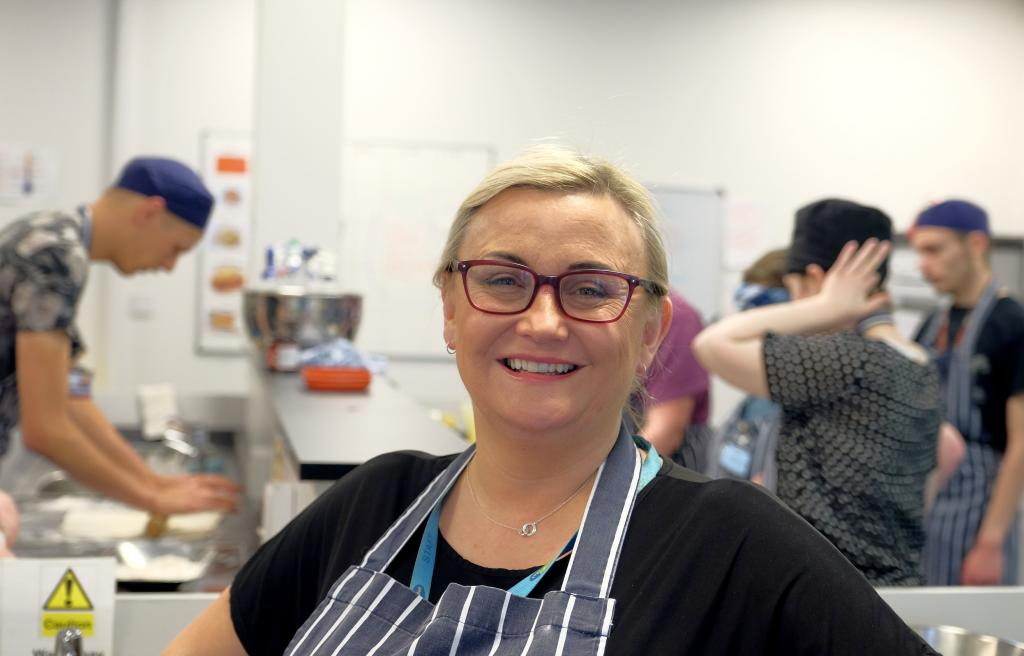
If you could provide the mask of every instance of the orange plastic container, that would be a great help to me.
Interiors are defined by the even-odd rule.
[[[362,391],[366,389],[372,380],[372,376],[366,368],[320,367],[311,366],[302,369],[302,376],[308,389],[320,391]]]

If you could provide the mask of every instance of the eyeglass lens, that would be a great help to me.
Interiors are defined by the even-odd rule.
[[[608,321],[617,318],[623,311],[629,296],[629,283],[618,275],[590,272],[569,273],[561,279],[558,291],[561,305],[566,314],[577,319],[596,321]],[[473,265],[466,272],[467,289],[471,303],[481,310],[504,313],[513,313],[525,310],[534,294],[535,278],[528,272],[517,268],[498,265]]]

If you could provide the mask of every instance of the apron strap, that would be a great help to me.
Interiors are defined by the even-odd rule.
[[[965,436],[977,440],[982,437],[982,431],[980,411],[973,400],[974,374],[971,363],[979,335],[996,303],[998,296],[998,286],[991,280],[976,305],[964,320],[966,324],[963,336],[959,344],[951,345],[949,377],[946,386],[946,397],[948,418]]]
[[[576,547],[571,557],[563,583],[562,590],[568,593],[592,597],[608,597],[639,485],[642,462],[633,440],[623,424],[614,446],[600,469],[585,512]]]
[[[393,524],[369,551],[362,562],[361,567],[383,573],[418,528],[430,514],[432,510],[447,493],[471,459],[475,451],[475,444],[470,446],[453,461],[444,471],[439,474]]]

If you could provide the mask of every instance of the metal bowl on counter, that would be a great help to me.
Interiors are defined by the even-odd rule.
[[[198,580],[205,574],[214,553],[208,546],[174,540],[128,540],[118,542],[116,546],[117,569],[116,574],[119,588],[126,591],[147,592],[169,591],[176,590],[183,584]]]
[[[916,632],[924,638],[932,648],[945,656],[1024,656],[1024,644],[991,636],[974,633],[960,627],[941,626],[933,626],[915,627]]]
[[[243,301],[243,315],[247,332],[254,345],[264,353],[275,343],[284,342],[294,343],[303,348],[317,345],[339,337],[354,340],[360,324],[362,309],[362,295],[331,291],[297,285],[282,285],[275,287],[245,290]]]

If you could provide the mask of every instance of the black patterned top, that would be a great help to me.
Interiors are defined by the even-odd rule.
[[[16,373],[15,340],[18,331],[66,330],[70,340],[72,359],[84,350],[74,320],[78,302],[87,277],[89,260],[84,243],[82,220],[80,216],[63,212],[39,212],[13,222],[0,231],[0,455],[6,452],[11,429],[18,423],[19,413]]]
[[[874,585],[923,585],[920,556],[924,541],[922,522],[925,479],[936,464],[936,439],[941,417],[938,373],[934,363],[918,364],[885,342],[868,339],[855,332],[843,332],[830,335],[808,336],[769,335],[764,344],[764,359],[771,398],[782,406],[783,414],[777,448],[778,496],[830,540]]]

